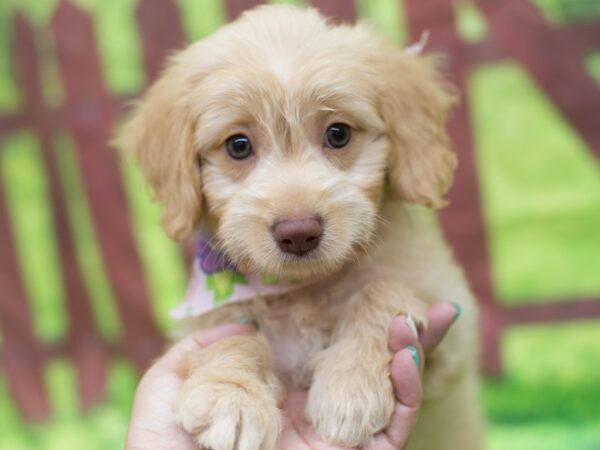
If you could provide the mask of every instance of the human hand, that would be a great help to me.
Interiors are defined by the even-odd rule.
[[[250,335],[255,333],[257,328],[252,324],[226,324],[208,330],[204,330],[187,337],[176,344],[151,367],[142,378],[136,391],[132,412],[132,416],[127,435],[125,450],[199,450],[190,435],[175,420],[175,414],[174,407],[179,390],[184,380],[177,374],[177,368],[179,363],[187,353],[206,346],[226,337],[236,335]]]
[[[395,407],[390,423],[387,428],[375,436],[365,450],[397,450],[405,447],[418,414],[422,396],[422,390],[420,374],[423,369],[424,356],[434,350],[460,313],[460,309],[451,304],[440,304],[430,307],[428,314],[429,328],[421,332],[418,339],[407,323],[405,315],[397,316],[392,322],[389,332],[389,347],[395,353],[391,365],[391,376],[396,399]],[[352,450],[342,447],[333,446],[320,440],[304,416],[304,408],[307,397],[307,391],[292,391],[287,393],[282,408],[284,416],[284,424],[279,443],[279,450]]]
[[[126,450],[198,450],[191,438],[174,419],[175,415],[173,409],[178,391],[183,381],[176,372],[177,364],[186,353],[200,347],[207,346],[227,336],[252,334],[256,331],[252,324],[244,325],[228,324],[194,334],[179,342],[151,367],[142,379],[136,392],[131,421],[126,441]],[[423,367],[424,355],[433,350],[444,336],[457,314],[455,307],[450,304],[440,304],[430,308],[428,312],[429,327],[417,339],[407,324],[405,316],[397,316],[390,325],[389,342],[390,349],[395,353],[391,367],[391,375],[396,397],[396,406],[389,426],[375,437],[368,446],[369,450],[396,450],[406,444],[418,412],[421,400],[421,389],[420,372]],[[345,450],[320,441],[303,415],[307,392],[289,391],[286,396],[282,406],[284,425],[279,442],[279,450]]]

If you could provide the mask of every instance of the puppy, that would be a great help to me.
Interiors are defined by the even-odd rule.
[[[305,413],[322,439],[343,446],[362,446],[387,425],[395,405],[389,374],[391,354],[387,346],[388,326],[397,314],[411,315],[419,327],[426,327],[426,309],[435,302],[456,301],[465,312],[436,351],[427,359],[424,377],[425,398],[409,449],[477,450],[483,447],[476,370],[476,313],[472,294],[442,237],[432,208],[443,207],[456,164],[445,129],[445,120],[456,97],[440,76],[434,60],[395,48],[365,25],[332,25],[314,10],[266,5],[246,13],[211,36],[174,55],[159,80],[149,90],[122,131],[119,144],[138,164],[164,210],[163,225],[170,237],[182,240],[201,228],[203,232],[187,301],[178,312],[188,331],[253,316],[262,330],[256,337],[229,337],[190,356],[182,370],[185,380],[175,414],[203,450],[274,449],[281,423],[278,405],[285,385],[310,389]]]

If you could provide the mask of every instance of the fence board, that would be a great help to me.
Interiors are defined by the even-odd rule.
[[[514,306],[507,309],[507,320],[512,324],[528,324],[537,323],[560,322],[573,320],[592,319],[600,317],[600,299],[579,299],[577,300],[564,301],[553,303],[544,303],[518,306]]]
[[[100,339],[95,329],[89,304],[89,298],[85,289],[82,275],[78,265],[71,227],[68,218],[65,197],[61,191],[58,170],[52,148],[52,139],[39,76],[39,66],[35,47],[33,31],[23,16],[17,15],[14,22],[15,50],[18,79],[25,96],[25,113],[30,119],[32,128],[36,133],[40,141],[42,150],[42,158],[48,178],[49,191],[61,264],[60,270],[65,290],[69,322],[68,344],[71,358],[76,363],[81,401],[83,406],[88,406],[97,402],[103,397],[108,365],[107,356],[100,344]],[[89,367],[93,368],[92,376],[86,373]]]
[[[449,130],[460,162],[455,177],[455,182],[450,193],[451,206],[440,213],[441,221],[458,260],[465,268],[466,274],[481,306],[481,333],[484,344],[483,363],[486,373],[498,375],[502,372],[500,353],[500,338],[503,325],[503,315],[495,300],[491,278],[486,232],[483,220],[475,160],[475,155],[466,85],[466,79],[468,68],[468,49],[461,41],[456,31],[454,13],[451,3],[445,0],[407,0],[405,9],[410,31],[411,40],[416,42],[425,30],[435,30],[431,35],[426,51],[442,53],[450,58],[448,75],[462,94],[460,105],[453,112],[449,125]]]
[[[351,23],[356,21],[357,17],[356,5],[354,0],[312,0],[312,5],[318,8],[324,15],[335,18],[341,21]]]
[[[598,111],[600,111],[600,89],[596,81],[587,73],[584,64],[585,49],[573,35],[552,27],[546,22],[538,9],[526,0],[508,0],[501,2],[493,0],[476,0],[488,20],[490,31],[499,47],[507,54],[518,60],[529,72],[595,154],[600,158],[600,126],[598,126]]]
[[[136,14],[138,22],[143,49],[144,62],[149,81],[153,81],[157,76],[165,63],[165,59],[171,51],[182,47],[185,42],[184,34],[176,5],[171,0],[141,0],[137,8]]]
[[[0,140],[5,136],[25,126],[27,122],[26,117],[21,113],[17,113],[12,115],[0,117]]]
[[[233,20],[239,16],[244,10],[249,9],[264,3],[262,0],[224,0],[224,3],[227,15],[228,20]]]
[[[65,97],[65,120],[76,144],[79,161],[105,265],[116,296],[123,325],[123,341],[128,357],[142,370],[162,348],[161,339],[154,323],[150,308],[148,291],[135,243],[123,185],[115,151],[107,146],[114,122],[113,103],[104,87],[91,22],[88,16],[67,1],[61,0],[52,22],[52,28],[54,33],[61,77],[64,83]]]
[[[43,421],[51,415],[42,377],[43,361],[38,342],[33,334],[31,316],[27,297],[14,246],[14,241],[8,219],[8,212],[5,201],[4,186],[0,178],[0,249],[0,285],[3,289],[0,293],[0,324],[2,332],[2,343],[0,349],[0,358],[7,380],[9,389],[18,408],[27,420],[34,421]]]

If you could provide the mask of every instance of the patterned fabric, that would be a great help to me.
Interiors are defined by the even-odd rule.
[[[195,256],[191,272],[191,277],[183,303],[170,312],[173,319],[182,319],[198,316],[226,304],[244,301],[249,301],[259,296],[274,295],[279,295],[289,292],[302,286],[302,284],[281,283],[274,279],[257,273],[242,274],[223,252],[210,246],[211,237],[207,235],[202,235],[198,242]]]

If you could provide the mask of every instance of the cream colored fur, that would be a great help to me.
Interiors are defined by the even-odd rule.
[[[243,270],[308,281],[308,286],[293,294],[223,307],[186,324],[188,331],[251,316],[261,324],[260,337],[232,337],[191,355],[181,373],[186,377],[176,415],[202,448],[214,450],[253,450],[274,448],[280,425],[278,402],[284,385],[304,386],[310,389],[306,415],[323,439],[346,446],[360,446],[388,424],[394,403],[389,373],[388,327],[394,315],[410,313],[424,327],[427,305],[454,300],[463,307],[463,316],[425,363],[424,404],[409,446],[410,450],[481,450],[482,428],[478,405],[476,312],[474,301],[465,281],[441,235],[434,212],[425,208],[442,206],[456,163],[443,125],[455,96],[442,80],[432,57],[407,55],[384,40],[365,25],[333,26],[312,10],[270,6],[258,8],[173,56],[161,78],[152,86],[121,133],[119,145],[137,161],[164,209],[164,227],[171,236],[181,239],[191,234],[201,222],[215,233],[217,243]],[[280,252],[269,229],[275,220],[317,215],[323,218],[324,231],[319,248],[302,258]],[[352,126],[352,139],[345,149],[333,150],[322,144],[326,128],[337,121]],[[224,150],[227,137],[241,132],[252,140],[255,155],[243,161],[232,160]]]

